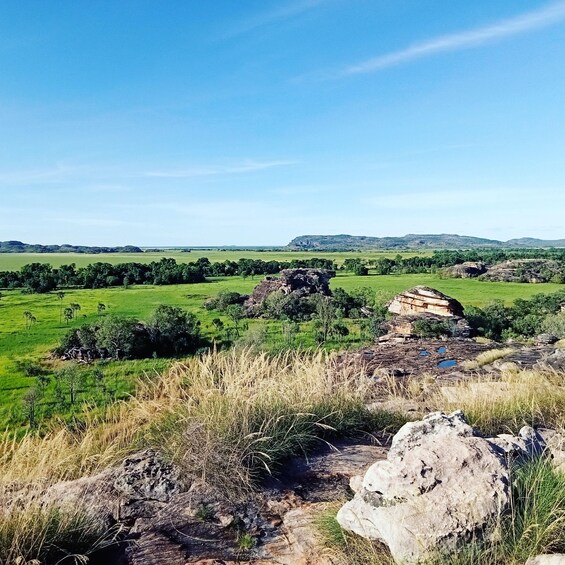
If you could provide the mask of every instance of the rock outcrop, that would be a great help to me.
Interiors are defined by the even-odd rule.
[[[403,292],[394,297],[388,306],[388,311],[401,316],[419,314],[433,314],[446,317],[463,317],[464,309],[462,305],[456,300],[434,289],[423,286],[418,286]]]
[[[330,279],[335,276],[336,272],[323,269],[303,268],[287,269],[281,271],[279,278],[268,276],[260,283],[256,286],[252,293],[243,305],[250,316],[259,314],[262,306],[267,297],[275,292],[279,292],[285,295],[292,295],[298,298],[301,298],[316,294],[327,296],[331,295],[329,284]]]
[[[461,412],[457,411],[449,415],[437,412],[429,415],[420,421],[406,424],[394,437],[387,459],[371,466],[362,479],[352,479],[351,486],[356,492],[355,497],[338,511],[337,519],[341,526],[364,537],[386,543],[397,563],[406,564],[420,563],[440,552],[452,552],[477,535],[487,539],[494,534],[492,527],[509,506],[510,461],[518,459],[525,460],[540,453],[546,447],[542,438],[532,428],[523,428],[518,437],[506,435],[491,439],[478,437]]]
[[[480,279],[497,282],[510,282],[541,283],[548,282],[553,279],[562,280],[565,275],[563,265],[559,262],[554,260],[536,259],[518,259],[501,262],[488,268],[487,272],[482,275]]]
[[[422,314],[412,315],[396,316],[386,321],[383,325],[389,335],[402,336],[430,337],[436,328],[435,335],[441,334],[448,337],[469,338],[472,333],[472,329],[465,318],[456,316],[448,317],[436,314],[424,313]],[[425,327],[421,328],[422,320],[426,322]]]
[[[465,262],[460,264],[449,267],[445,269],[446,274],[452,277],[457,278],[474,278],[479,276],[483,274],[488,270],[485,264],[481,262]]]

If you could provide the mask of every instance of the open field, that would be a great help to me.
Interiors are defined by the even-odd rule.
[[[204,334],[210,337],[216,335],[211,321],[219,316],[229,326],[229,321],[223,315],[205,310],[202,305],[205,300],[226,289],[248,294],[263,277],[248,278],[231,277],[215,279],[207,283],[165,286],[138,286],[90,290],[67,290],[61,303],[55,293],[29,295],[7,290],[0,303],[0,424],[21,422],[21,399],[26,390],[34,384],[34,379],[26,376],[18,366],[18,361],[25,359],[33,360],[45,358],[68,329],[96,319],[98,303],[106,304],[106,312],[146,319],[159,304],[166,304],[182,307],[195,313],[201,321]],[[341,287],[348,291],[363,287],[371,288],[385,298],[418,284],[428,285],[456,298],[465,305],[483,306],[497,298],[509,303],[518,298],[528,298],[537,293],[551,293],[563,287],[557,284],[490,283],[467,279],[442,279],[435,275],[400,275],[360,277],[341,273],[331,283],[332,288]],[[140,361],[114,362],[106,365],[105,370],[115,395],[120,398],[132,391],[131,384],[140,373],[161,371],[169,362],[160,358]],[[358,326],[351,321],[351,334],[333,347],[359,347],[363,343]],[[251,321],[249,325],[267,325],[267,340],[276,342],[281,339],[280,323],[275,321]],[[60,308],[77,302],[81,307],[76,319],[68,325],[60,319]],[[296,345],[315,346],[308,324],[302,324]],[[25,311],[31,311],[38,321],[31,329],[25,330]]]
[[[173,258],[178,262],[193,262],[203,257],[207,257],[211,262],[222,262],[228,260],[237,261],[242,258],[257,259],[266,261],[271,260],[290,261],[294,259],[310,259],[316,257],[333,259],[339,266],[346,258],[361,258],[365,259],[392,258],[396,256],[397,252],[383,251],[337,252],[262,251],[233,250],[196,250],[189,252],[171,251],[117,254],[35,253],[0,253],[0,271],[18,270],[24,265],[35,262],[48,263],[56,267],[66,264],[75,263],[77,267],[83,267],[95,262],[104,262],[113,264],[133,262],[148,263],[167,257]],[[419,251],[417,252],[404,252],[400,253],[403,257],[422,256],[430,256],[432,251]]]

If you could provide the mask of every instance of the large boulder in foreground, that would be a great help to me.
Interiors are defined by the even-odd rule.
[[[446,295],[435,289],[423,286],[417,286],[395,296],[389,304],[388,309],[390,313],[405,316],[421,314],[432,314],[445,317],[463,317],[464,313],[464,307],[456,300]]]
[[[461,413],[457,411],[449,415],[437,412],[429,415],[422,420],[406,424],[394,437],[387,459],[373,464],[364,476],[352,479],[351,486],[356,492],[355,497],[338,511],[337,520],[343,528],[364,537],[386,543],[397,563],[408,564],[420,563],[435,557],[437,553],[454,551],[475,536],[482,536],[487,540],[492,533],[491,527],[508,508],[510,481],[509,461],[521,457],[525,459],[541,452],[544,447],[543,439],[531,428],[523,428],[518,437],[506,435],[491,439],[478,438]]]

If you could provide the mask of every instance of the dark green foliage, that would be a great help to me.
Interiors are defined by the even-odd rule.
[[[444,321],[428,318],[423,318],[415,321],[413,324],[414,333],[419,337],[434,338],[444,336],[451,336],[451,330],[449,324]]]
[[[156,310],[150,320],[148,326],[152,344],[158,355],[163,356],[171,356],[194,351],[199,347],[201,342],[200,329],[200,323],[195,315],[186,311],[181,308],[164,305],[160,305]]]
[[[544,321],[550,316],[557,314],[565,303],[565,289],[552,294],[538,294],[527,300],[517,298],[512,306],[506,306],[500,301],[495,301],[484,308],[470,307],[466,309],[466,316],[471,326],[477,334],[482,335],[490,339],[500,340],[506,337],[519,336],[531,337],[543,331]]]
[[[122,359],[147,358],[154,355],[165,356],[177,355],[194,352],[203,345],[200,330],[200,323],[194,315],[176,307],[161,305],[156,310],[148,323],[143,323],[133,318],[113,315],[109,315],[99,318],[96,322],[72,329],[65,335],[55,353],[61,355],[69,354],[74,349],[86,350],[91,358],[105,358]]]
[[[220,292],[217,296],[209,299],[204,303],[204,307],[208,310],[217,310],[224,313],[228,306],[236,304],[242,304],[245,297],[240,294],[240,293],[232,291],[225,290]]]

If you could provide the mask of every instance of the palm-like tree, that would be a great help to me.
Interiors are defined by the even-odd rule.
[[[23,311],[23,316],[25,320],[25,328],[26,330],[30,328],[33,323],[36,319],[30,311]]]
[[[65,293],[61,291],[58,291],[56,295],[59,300],[60,304],[60,323],[62,323],[63,311],[63,300],[65,296]]]
[[[73,317],[76,317],[76,312],[80,311],[81,309],[81,308],[80,304],[76,303],[71,303],[70,306],[73,312]]]

